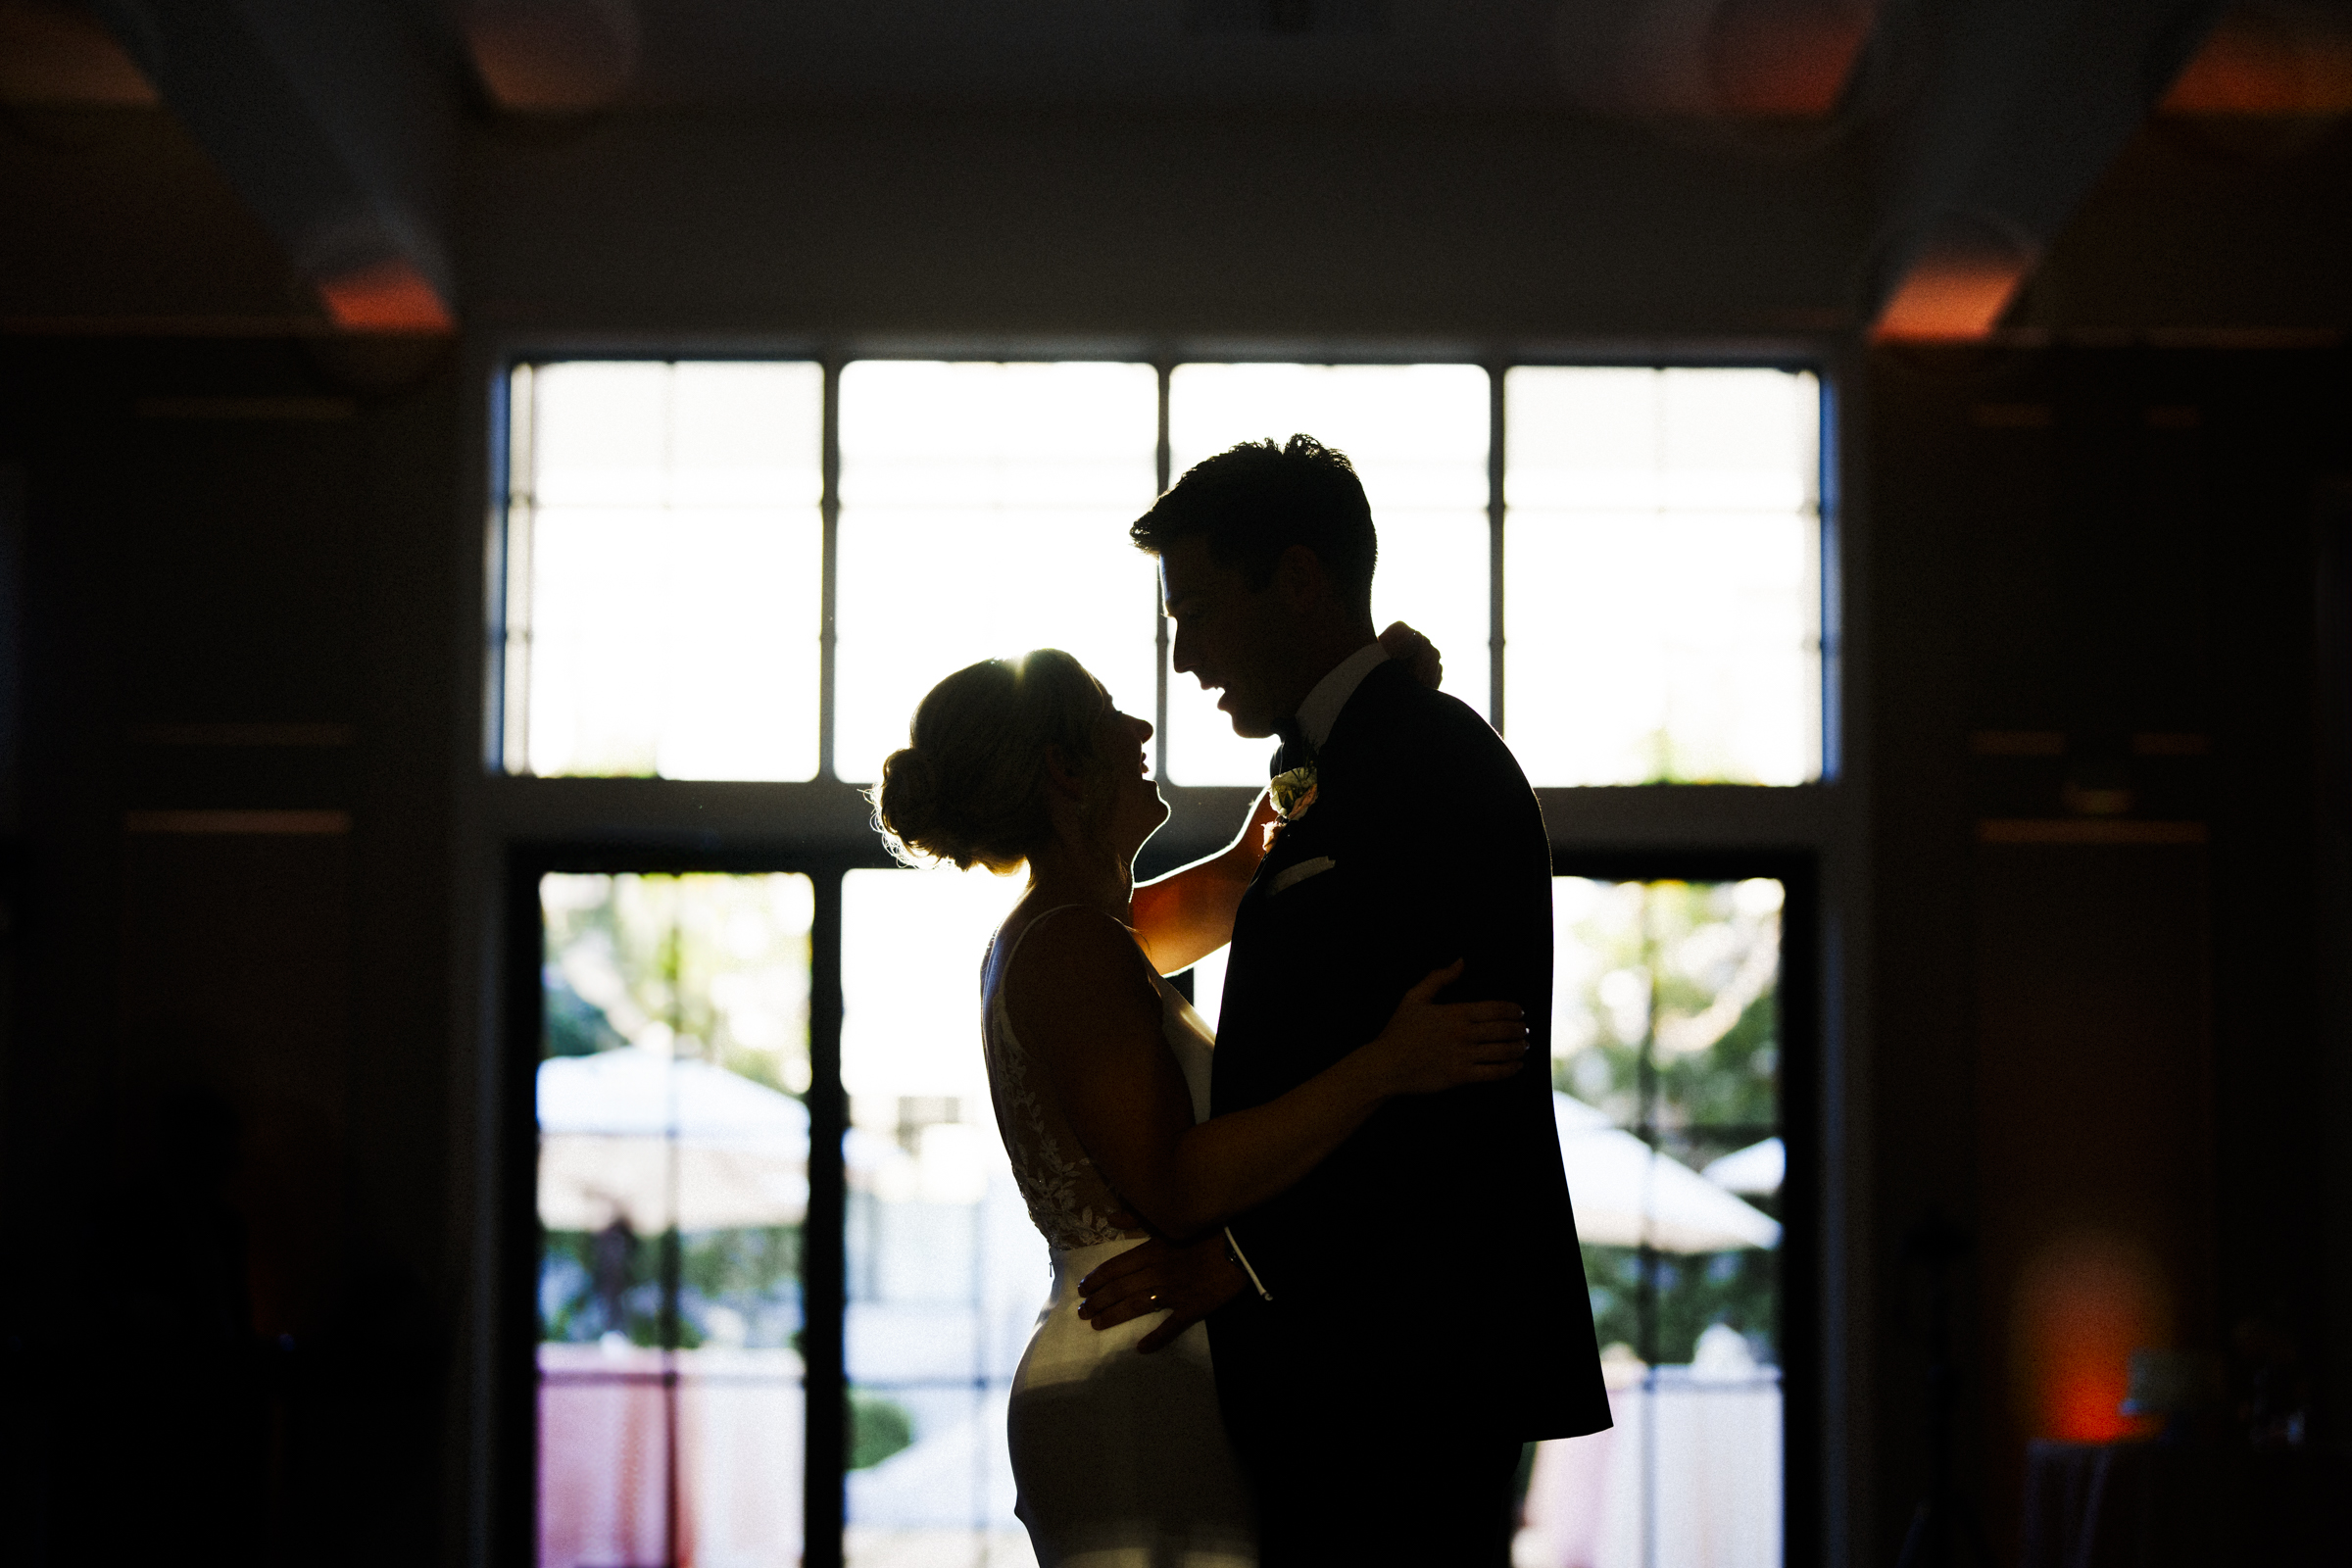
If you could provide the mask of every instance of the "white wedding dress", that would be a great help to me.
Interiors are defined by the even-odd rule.
[[[1042,1568],[1249,1568],[1256,1562],[1253,1509],[1221,1423],[1205,1324],[1195,1324],[1172,1344],[1146,1356],[1135,1347],[1166,1314],[1156,1313],[1100,1332],[1079,1316],[1078,1281],[1098,1265],[1140,1242],[1109,1223],[1119,1203],[1074,1135],[1043,1072],[1036,1070],[1010,1026],[1002,982],[1028,932],[1072,905],[1036,915],[997,963],[983,1029],[996,1116],[1029,1213],[1052,1248],[1053,1292],[1013,1379],[1008,1426],[1011,1465],[1019,1489],[1018,1515],[1027,1527]],[[1162,1001],[1162,1034],[1190,1088],[1196,1121],[1207,1118],[1212,1037],[1202,1019],[1167,981],[1155,977]]]

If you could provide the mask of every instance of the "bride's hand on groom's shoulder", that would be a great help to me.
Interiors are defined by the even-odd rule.
[[[1406,993],[1379,1037],[1368,1048],[1391,1095],[1430,1094],[1468,1084],[1496,1081],[1517,1074],[1530,1046],[1523,1007],[1509,1000],[1440,1004],[1435,997],[1463,974],[1466,960],[1459,959],[1429,974]]]
[[[1442,653],[1424,634],[1399,619],[1378,634],[1379,645],[1392,661],[1403,662],[1416,681],[1431,689],[1440,688],[1443,676]]]
[[[1082,1316],[1099,1332],[1155,1312],[1169,1315],[1139,1342],[1137,1349],[1146,1354],[1163,1348],[1213,1310],[1238,1297],[1248,1286],[1248,1278],[1227,1253],[1222,1233],[1213,1233],[1190,1243],[1172,1244],[1154,1236],[1103,1262],[1079,1282]]]

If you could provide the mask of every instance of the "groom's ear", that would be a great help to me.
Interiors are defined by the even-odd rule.
[[[1320,557],[1305,544],[1292,544],[1276,560],[1271,583],[1288,608],[1295,612],[1310,610],[1329,594],[1331,585],[1330,576]]]

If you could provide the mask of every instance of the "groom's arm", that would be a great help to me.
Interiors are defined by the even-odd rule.
[[[1099,1331],[1161,1311],[1169,1315],[1135,1347],[1145,1354],[1163,1348],[1217,1308],[1250,1292],[1252,1279],[1221,1230],[1188,1243],[1170,1243],[1156,1235],[1103,1262],[1079,1282],[1080,1315]]]

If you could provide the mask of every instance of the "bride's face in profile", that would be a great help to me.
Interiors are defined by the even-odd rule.
[[[1103,826],[1112,846],[1128,859],[1169,816],[1169,809],[1150,772],[1149,743],[1154,732],[1152,722],[1112,709],[1104,714],[1097,743],[1098,758],[1106,775]]]

